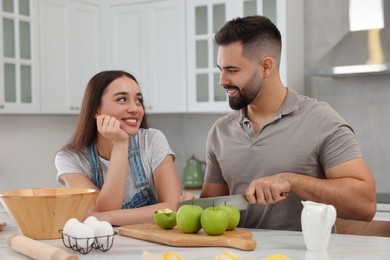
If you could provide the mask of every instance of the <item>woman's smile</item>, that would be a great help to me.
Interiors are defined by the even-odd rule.
[[[140,121],[136,118],[125,118],[121,120],[127,125],[135,127],[139,126],[138,125],[138,121]]]

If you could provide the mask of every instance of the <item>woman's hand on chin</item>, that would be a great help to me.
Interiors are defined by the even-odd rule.
[[[98,132],[106,138],[110,140],[114,143],[116,142],[127,141],[128,139],[128,135],[121,127],[121,121],[117,119],[114,117],[107,115],[98,115],[96,119]]]

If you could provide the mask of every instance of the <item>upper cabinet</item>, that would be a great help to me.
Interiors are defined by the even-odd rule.
[[[0,6],[1,13],[0,18],[0,113],[38,113],[40,108],[39,97],[38,76],[39,74],[38,65],[35,61],[37,60],[37,41],[36,37],[37,27],[36,19],[37,15],[36,4],[28,0],[2,0]]]
[[[144,2],[124,1],[112,3],[109,9],[110,44],[109,49],[110,64],[113,69],[121,69],[131,73],[136,77],[144,96],[146,112],[156,113],[186,112],[186,78],[185,23],[185,2],[181,0],[162,0]]]
[[[48,113],[78,114],[86,85],[89,79],[95,74],[101,70],[103,66],[104,50],[103,44],[104,34],[102,23],[102,11],[101,6],[87,1],[49,0],[41,0],[39,10],[40,16],[39,23],[40,33],[41,97],[41,113]]]
[[[145,99],[145,108],[148,113],[224,113],[230,111],[226,93],[219,85],[219,71],[216,65],[218,47],[214,42],[214,35],[223,26],[226,21],[238,16],[261,14],[269,17],[278,27],[282,33],[283,45],[280,71],[283,83],[303,94],[304,69],[303,62],[303,0],[143,0],[2,0],[0,6],[1,10],[0,31],[0,113],[78,114],[86,85],[89,79],[98,72],[105,69],[118,69],[130,72],[137,78]]]
[[[298,92],[303,92],[303,78],[304,74],[303,59],[303,0],[292,1],[280,0],[277,1],[269,0],[187,0],[186,22],[187,26],[187,64],[188,112],[226,112],[230,110],[228,103],[227,96],[223,88],[219,84],[219,71],[216,65],[218,47],[214,41],[214,34],[223,26],[225,22],[233,18],[238,17],[260,14],[267,16],[277,25],[281,32],[283,43],[282,59],[280,71],[282,80],[284,84],[293,88],[297,88]],[[290,67],[287,70],[287,63]]]
[[[225,22],[230,16],[231,2],[224,0],[187,0],[187,44],[188,50],[187,63],[188,69],[187,82],[189,94],[188,97],[188,110],[191,112],[225,112],[229,110],[226,93],[223,88],[219,86],[219,71],[216,65],[217,46],[214,42],[214,34],[223,26]]]

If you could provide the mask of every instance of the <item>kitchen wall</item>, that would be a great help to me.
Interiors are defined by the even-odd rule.
[[[18,188],[43,187],[52,187],[59,186],[56,182],[56,173],[54,165],[54,159],[55,153],[67,140],[70,136],[74,127],[76,116],[62,116],[14,115],[0,115],[0,191]]]
[[[328,102],[353,126],[365,157],[375,176],[378,192],[390,192],[390,153],[386,151],[390,145],[390,103],[387,99],[390,95],[390,74],[381,76],[373,76],[338,78],[318,77],[306,77],[305,86],[306,94]],[[54,154],[65,143],[72,133],[77,116],[41,115],[0,115],[0,191],[16,188],[59,186],[55,180]],[[341,37],[348,31],[347,1],[332,0],[330,5],[328,0],[305,0],[305,63],[307,68],[314,66]],[[207,132],[212,124],[221,114],[166,114],[150,116],[150,126],[161,129],[165,133],[172,148],[177,153],[176,168],[181,175],[187,159],[194,153],[199,159],[204,160]]]
[[[388,151],[390,144],[390,105],[389,99],[390,93],[390,73],[389,75],[359,76],[339,78],[321,77],[306,77],[305,84],[305,91],[307,95],[315,97],[320,100],[329,102],[353,127],[364,155],[375,176],[378,192],[390,192],[390,155]],[[319,0],[313,1],[305,0],[305,68],[312,68],[348,31],[348,0]],[[389,13],[385,13],[386,19],[390,18]],[[389,1],[385,1],[385,6],[389,6]],[[389,49],[389,46],[382,46]]]
[[[61,148],[72,134],[78,116],[40,115],[0,115],[0,191],[18,188],[43,187],[51,187],[60,186],[56,181],[56,170],[54,164],[54,157],[57,150]],[[208,131],[212,124],[220,115],[214,114],[210,115],[206,114],[181,114],[169,115],[149,115],[149,122],[150,127],[158,128],[164,132],[172,148],[176,154],[176,167],[180,176],[182,175],[187,159],[193,155],[204,161],[205,145]]]

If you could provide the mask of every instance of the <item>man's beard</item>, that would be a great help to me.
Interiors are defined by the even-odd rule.
[[[231,108],[235,110],[239,110],[249,105],[256,97],[260,91],[262,87],[262,82],[257,71],[253,75],[244,86],[240,89],[238,87],[234,86],[225,86],[225,88],[229,88],[236,89],[238,93],[238,95],[239,96],[229,97],[229,104]]]

